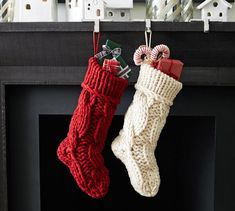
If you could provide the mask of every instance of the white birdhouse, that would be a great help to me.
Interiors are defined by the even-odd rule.
[[[103,0],[84,0],[85,6],[84,4],[85,15],[85,19],[89,20],[100,19],[104,19],[104,13],[105,5],[105,1]]]
[[[66,9],[67,21],[82,21],[83,18],[84,20],[84,0],[66,0]]]
[[[201,19],[211,21],[227,21],[227,11],[232,8],[232,5],[225,0],[206,0],[197,7],[197,9],[201,9]]]
[[[56,5],[57,0],[17,0],[15,3],[15,14],[14,21],[19,22],[37,22],[56,21],[57,19],[57,3]]]
[[[84,10],[85,15],[85,19],[102,19],[119,20],[117,21],[125,20],[129,20],[130,18],[130,9],[133,8],[133,0],[83,0],[85,1]]]
[[[125,20],[129,20],[131,19],[130,15],[130,11],[133,7],[133,0],[106,0],[105,17],[105,19],[108,19],[120,21]]]

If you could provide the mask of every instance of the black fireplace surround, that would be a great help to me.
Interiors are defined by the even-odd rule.
[[[108,38],[121,44],[123,50],[122,54],[132,69],[129,85],[122,98],[110,127],[103,154],[106,165],[110,173],[110,186],[108,194],[102,199],[92,199],[81,191],[67,168],[57,158],[56,151],[59,144],[67,134],[70,119],[81,90],[81,83],[85,75],[88,58],[92,55],[92,23],[32,23],[4,24],[0,26],[0,53],[1,111],[0,115],[1,129],[0,154],[0,211],[44,211],[55,210],[59,211],[90,210],[115,211],[122,210],[126,211],[139,209],[151,211],[155,210],[162,211],[235,211],[235,205],[235,106],[235,47],[235,26],[231,23],[214,23],[210,25],[211,32],[203,33],[203,23],[153,23],[153,44],[165,43],[170,47],[173,58],[182,60],[185,64],[181,79],[184,88],[177,96],[171,109],[165,126],[161,134],[155,154],[158,162],[161,179],[161,184],[158,194],[154,197],[144,197],[135,192],[131,185],[125,166],[113,155],[110,147],[112,142],[122,127],[125,113],[132,100],[135,89],[134,84],[138,76],[138,68],[133,65],[132,56],[135,49],[144,42],[144,23],[120,23],[102,23],[101,28],[102,32],[101,44]]]

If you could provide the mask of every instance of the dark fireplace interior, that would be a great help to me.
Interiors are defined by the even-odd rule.
[[[210,112],[210,106],[207,111],[200,110],[201,105],[195,103],[207,101],[213,103],[220,92],[210,89],[204,89],[205,95],[200,95],[202,90],[186,87],[176,100],[160,137],[156,151],[156,156],[160,170],[161,180],[160,190],[156,196],[151,198],[144,197],[135,192],[130,183],[125,167],[113,154],[110,148],[111,143],[117,135],[123,124],[123,115],[131,101],[134,91],[133,87],[128,88],[123,97],[110,128],[103,153],[106,165],[110,172],[110,186],[108,194],[102,199],[92,199],[79,189],[69,171],[57,158],[56,151],[59,144],[65,137],[67,133],[71,115],[77,103],[77,99],[81,90],[80,86],[18,86],[11,85],[6,88],[7,152],[9,211],[51,211],[97,210],[108,211],[141,209],[151,211],[155,210],[166,211],[178,210],[183,211],[214,211],[215,193],[214,187],[215,181],[215,161],[216,127],[217,119]],[[205,96],[211,96],[207,93],[214,93],[211,101]],[[192,104],[197,108],[194,113]],[[197,100],[202,97],[201,101]]]
[[[145,198],[136,193],[130,184],[126,169],[122,163],[114,157],[110,148],[111,142],[117,135],[123,124],[123,115],[117,115],[115,116],[109,132],[105,148],[103,152],[106,164],[110,172],[110,178],[111,182],[109,191],[107,195],[104,199],[96,200],[91,198],[83,193],[77,186],[68,169],[56,158],[56,150],[60,142],[66,135],[71,116],[67,115],[40,115],[39,119],[40,135],[40,157],[41,207],[42,211],[57,210],[57,211],[90,210],[134,210],[138,209],[152,211],[154,210],[165,211],[177,210],[182,211],[213,211],[213,202],[214,182],[212,178],[214,177],[214,148],[215,120],[211,117],[169,117],[158,144],[156,155],[160,170],[161,178],[161,184],[160,189],[156,197],[152,198]]]

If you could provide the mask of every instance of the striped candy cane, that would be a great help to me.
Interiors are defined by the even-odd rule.
[[[141,66],[142,62],[146,59],[144,58],[149,58],[151,54],[151,48],[146,46],[147,45],[143,45],[139,47],[135,52],[133,58],[135,65],[139,66],[140,64]]]
[[[162,45],[158,45],[154,47],[151,53],[151,54],[150,58],[152,62],[161,58],[169,58],[170,56],[170,48],[169,50],[168,46],[161,44]]]

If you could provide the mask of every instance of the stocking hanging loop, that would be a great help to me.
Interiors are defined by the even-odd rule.
[[[95,20],[94,24],[93,39],[93,44],[94,54],[95,56],[98,52],[99,45],[100,39],[100,23],[98,18],[97,20]]]

